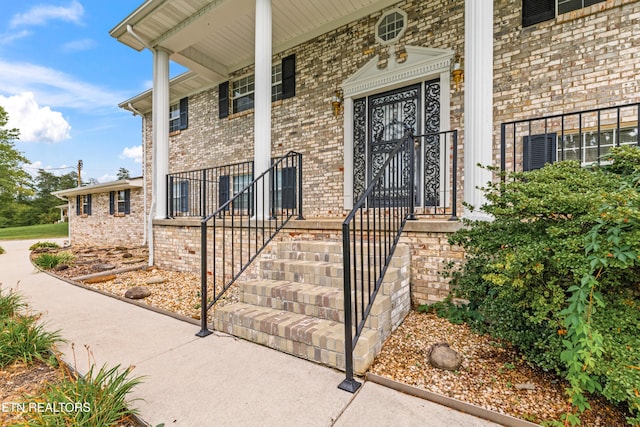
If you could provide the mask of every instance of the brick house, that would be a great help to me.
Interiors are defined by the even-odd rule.
[[[110,182],[84,186],[53,192],[58,197],[67,201],[66,210],[68,216],[70,244],[84,246],[141,246],[146,245],[144,191],[142,177],[138,177]]]
[[[234,212],[243,212],[248,222],[220,246],[247,241],[242,253],[249,251],[253,224],[278,223],[275,213],[292,209],[304,220],[283,221],[282,230],[267,239],[270,243],[255,261],[239,267],[245,279],[266,278],[273,259],[304,253],[300,241],[344,242],[343,221],[365,196],[366,223],[358,231],[361,242],[371,242],[370,220],[378,211],[391,224],[396,209],[409,206],[411,220],[402,226],[398,241],[409,249],[399,268],[409,275],[382,293],[391,301],[374,310],[391,319],[371,341],[383,340],[411,306],[442,299],[450,289],[441,274],[445,262],[462,260],[463,252],[447,243],[448,235],[460,226],[457,217],[483,218],[481,186],[495,177],[477,164],[496,165],[508,170],[532,169],[557,160],[576,159],[589,164],[616,144],[638,144],[640,61],[640,2],[628,0],[403,0],[361,0],[350,2],[271,0],[148,0],[110,31],[114,38],[135,50],[149,49],[153,54],[154,88],[119,104],[143,118],[144,170],[149,179],[147,205],[151,211],[150,251],[157,266],[192,271],[215,276],[222,249],[201,249],[202,238],[222,237],[215,224],[227,225]],[[342,368],[350,363],[339,350],[347,334],[333,348],[272,337],[236,327],[235,333],[284,350]],[[277,299],[272,291],[257,290],[256,297],[243,287],[247,300]],[[187,72],[169,80],[169,60],[187,67]],[[393,151],[396,143],[410,134],[413,138],[405,151]],[[218,327],[233,332],[231,315],[216,320]],[[360,371],[373,357],[357,350]],[[246,187],[264,172],[268,185]],[[364,191],[378,178],[385,181],[367,196]],[[318,274],[303,267],[294,277]],[[215,214],[201,229],[201,218]],[[333,249],[315,249],[325,255],[331,253]]]

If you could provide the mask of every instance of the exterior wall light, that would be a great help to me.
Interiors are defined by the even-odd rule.
[[[464,79],[463,64],[462,59],[458,53],[454,58],[452,74],[452,79],[455,85],[455,90],[458,91],[461,83],[465,80]]]
[[[340,89],[335,90],[331,100],[331,103],[333,111],[334,116],[337,118],[339,114],[343,111],[343,93],[342,89],[338,88]]]

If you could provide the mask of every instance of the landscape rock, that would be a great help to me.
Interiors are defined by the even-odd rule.
[[[448,343],[445,342],[432,345],[428,350],[426,360],[433,366],[440,369],[454,371],[458,370],[462,363],[462,357],[454,350],[450,348]]]
[[[161,284],[165,282],[165,280],[163,277],[159,276],[153,276],[146,280],[146,284]]]
[[[151,293],[149,289],[143,286],[134,286],[126,291],[124,296],[126,297],[124,298],[135,299],[142,299],[147,297],[151,295]]]
[[[61,271],[65,270],[69,268],[69,265],[67,264],[59,264],[54,267],[54,271]]]
[[[95,277],[89,278],[85,280],[84,279],[84,283],[90,284],[93,283],[99,283],[108,281],[116,279],[116,275],[110,274],[111,275],[106,275]]]
[[[518,390],[535,390],[536,388],[534,384],[530,383],[522,383],[520,384],[515,384],[514,388],[515,387]]]
[[[111,264],[99,263],[101,264],[96,264],[92,266],[92,269],[96,271],[107,271],[115,269],[116,266],[112,264]]]
[[[122,258],[132,258],[133,256],[134,255],[128,252],[126,254],[125,252],[122,256]]]

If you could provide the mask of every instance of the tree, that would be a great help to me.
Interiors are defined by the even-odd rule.
[[[36,195],[32,205],[39,213],[40,218],[39,223],[49,223],[58,219],[59,215],[55,207],[63,202],[51,193],[65,189],[74,188],[77,184],[77,173],[73,171],[61,176],[56,175],[43,169],[39,169],[37,177],[35,179]]]
[[[22,165],[30,163],[28,159],[20,152],[14,148],[14,141],[19,139],[19,129],[4,129],[8,122],[8,115],[4,109],[0,105],[0,205],[6,205],[21,196],[32,194],[30,186],[30,175],[22,169]]]
[[[124,179],[128,179],[130,178],[130,174],[129,170],[123,167],[120,167],[118,172],[117,175],[117,179],[120,180]]]

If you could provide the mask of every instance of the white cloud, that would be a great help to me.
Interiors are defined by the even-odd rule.
[[[116,106],[125,96],[76,79],[72,76],[51,68],[29,63],[7,62],[0,59],[0,93],[14,94],[24,92],[33,92],[41,103],[55,107],[62,107],[94,110],[101,107],[116,108]]]
[[[125,147],[122,152],[120,156],[120,158],[124,159],[127,158],[133,159],[135,163],[142,163],[142,147],[140,144],[139,146],[129,147]]]
[[[84,13],[84,8],[78,1],[74,0],[67,7],[47,5],[40,5],[34,6],[25,13],[14,15],[9,25],[13,28],[23,26],[45,25],[49,20],[61,20],[78,24],[82,24],[81,19]]]
[[[14,41],[28,36],[31,35],[31,32],[27,30],[22,30],[17,32],[7,33],[0,34],[0,46],[7,45],[11,44]]]
[[[43,107],[39,106],[35,99],[34,94],[30,92],[24,92],[18,95],[8,97],[0,96],[0,103],[8,113],[9,117],[8,128],[16,128],[20,130],[20,141],[27,142],[48,142],[52,143],[61,141],[70,138],[70,133],[71,127],[60,112],[53,111],[47,106]]]
[[[100,183],[103,183],[115,181],[117,180],[117,175],[105,174],[96,180]]]
[[[73,52],[89,50],[96,46],[97,42],[92,39],[80,39],[82,40],[77,40],[66,43],[62,46],[62,50],[66,52]]]

